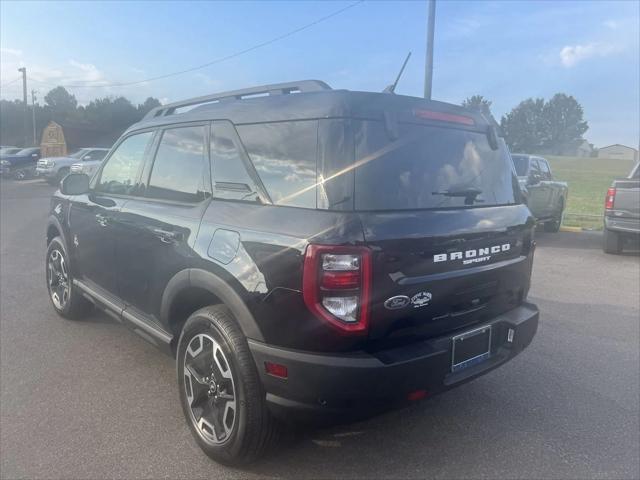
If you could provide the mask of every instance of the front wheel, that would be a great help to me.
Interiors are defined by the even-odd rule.
[[[221,463],[232,465],[246,464],[258,458],[273,440],[276,432],[276,425],[265,404],[265,395],[245,337],[228,309],[221,305],[202,308],[190,316],[184,327],[178,344],[177,359],[177,369],[180,397],[184,415],[197,443],[208,456]]]
[[[50,300],[56,312],[63,317],[69,319],[78,319],[88,312],[91,308],[91,303],[86,299],[82,295],[78,289],[73,283],[69,267],[67,252],[61,238],[56,236],[51,241],[48,247],[46,255],[46,275],[47,287]]]

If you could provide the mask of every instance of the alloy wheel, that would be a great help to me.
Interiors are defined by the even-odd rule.
[[[49,256],[47,264],[48,286],[51,299],[57,309],[63,310],[67,303],[69,298],[69,278],[64,256],[58,249],[53,249]]]
[[[220,445],[227,442],[231,436],[236,420],[236,390],[230,363],[217,340],[209,334],[203,333],[194,336],[189,342],[184,355],[184,388],[191,419],[200,437],[206,442],[213,445]]]

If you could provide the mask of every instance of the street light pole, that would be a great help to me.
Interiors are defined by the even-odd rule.
[[[35,90],[31,90],[32,100],[32,114],[33,136],[33,145],[37,147],[36,128],[36,103],[35,105],[36,99],[36,92]]]
[[[27,147],[29,142],[28,137],[28,118],[27,95],[27,86],[26,71],[26,67],[22,67],[17,70],[22,73],[23,87],[23,107],[24,112],[23,119],[24,144],[25,147]]]
[[[430,100],[432,96],[433,63],[434,30],[435,24],[435,6],[436,0],[428,0],[427,36],[425,70],[424,93],[424,98]]]

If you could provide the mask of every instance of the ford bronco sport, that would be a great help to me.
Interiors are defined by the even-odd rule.
[[[538,309],[527,301],[534,250],[534,219],[521,200],[517,178],[505,142],[483,114],[440,102],[392,94],[333,90],[320,81],[305,81],[230,92],[159,106],[122,135],[93,177],[70,173],[52,199],[47,229],[46,279],[53,308],[63,317],[78,318],[93,305],[175,357],[181,403],[188,424],[202,450],[219,462],[240,464],[256,458],[270,442],[282,421],[345,421],[442,392],[482,375],[513,358],[531,342],[538,326]]]

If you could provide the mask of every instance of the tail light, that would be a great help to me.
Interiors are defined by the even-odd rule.
[[[316,316],[326,321],[332,326],[343,333],[364,333],[368,330],[371,275],[371,253],[369,249],[362,247],[353,247],[309,245],[305,256],[303,278],[303,297],[306,305]]]
[[[612,187],[607,190],[607,192],[605,200],[605,209],[608,210],[613,209],[615,200],[616,190],[616,189]]]

